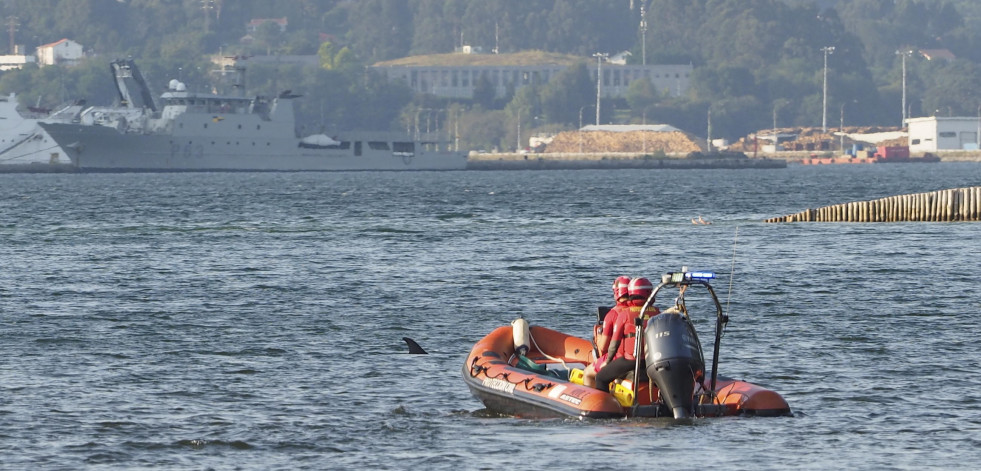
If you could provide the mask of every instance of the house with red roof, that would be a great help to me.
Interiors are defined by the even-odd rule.
[[[52,43],[42,45],[37,47],[37,63],[41,66],[60,64],[67,65],[73,65],[79,61],[83,56],[83,46],[80,44],[71,40],[65,38]]]
[[[957,58],[950,50],[946,49],[920,49],[919,51],[920,55],[930,61],[937,60],[943,60],[948,62],[953,61]]]

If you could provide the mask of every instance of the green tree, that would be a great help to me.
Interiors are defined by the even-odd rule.
[[[460,37],[460,26],[458,19],[462,14],[463,3],[459,1],[435,0],[419,0],[413,13],[415,27],[412,42],[411,54],[424,54],[452,52]]]
[[[369,62],[373,62],[402,57],[408,54],[413,33],[412,17],[407,0],[361,0],[354,3],[349,16],[350,25],[349,36],[352,47]]]
[[[319,47],[317,53],[320,66],[327,70],[332,70],[334,67],[334,58],[336,54],[335,46],[330,41],[324,41]]]
[[[510,6],[525,2],[510,2],[506,0],[485,0],[476,2],[472,1],[468,3],[462,17],[460,35],[467,44],[480,47],[492,53],[495,48],[499,48],[501,52],[514,52],[518,50],[515,44],[521,34],[520,27],[516,26],[514,16],[509,13]],[[539,0],[531,0],[531,3]]]
[[[528,142],[526,136],[530,135],[534,125],[533,118],[539,115],[541,110],[538,92],[538,87],[534,85],[530,85],[521,88],[517,91],[514,97],[507,105],[504,110],[507,116],[509,122],[514,124],[514,129],[506,129],[505,140],[515,144],[518,149],[525,147]]]
[[[581,62],[565,69],[556,76],[542,89],[540,101],[542,109],[549,122],[571,124],[578,123],[580,108],[589,107],[594,101],[596,91],[595,84],[590,77],[585,62]]]
[[[937,64],[930,67],[934,73],[928,74],[931,78],[922,100],[924,114],[942,116],[977,116],[977,110],[981,104],[981,94],[978,90],[978,83],[981,83],[981,66],[967,61],[960,60],[945,64]]]
[[[280,47],[283,37],[280,26],[276,23],[271,21],[266,21],[258,26],[254,34],[254,43],[257,48],[264,49],[266,55],[271,55],[273,51]]]
[[[492,109],[496,98],[496,88],[487,76],[486,74],[481,74],[474,85],[473,96],[473,102],[485,109]]]
[[[349,72],[356,71],[362,68],[362,64],[357,58],[351,49],[345,46],[338,51],[333,60],[333,68],[340,71],[345,71]]]
[[[698,100],[711,101],[719,100],[728,97],[736,97],[757,94],[757,88],[754,76],[750,70],[744,67],[736,66],[724,66],[718,67],[704,66],[694,71],[691,78],[694,98]]]
[[[640,117],[645,120],[647,111],[650,110],[653,105],[659,101],[660,95],[653,85],[649,80],[633,80],[629,86],[626,95],[626,100],[632,111],[633,116]]]
[[[491,151],[512,147],[515,143],[511,142],[505,143],[509,120],[505,111],[501,110],[485,110],[480,107],[476,107],[460,116],[460,133],[463,138],[461,147],[468,149]]]

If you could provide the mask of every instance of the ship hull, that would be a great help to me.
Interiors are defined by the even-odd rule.
[[[97,172],[188,171],[336,171],[369,170],[403,171],[408,170],[461,170],[466,168],[466,156],[462,153],[430,150],[414,143],[412,152],[394,152],[391,141],[354,141],[346,148],[312,148],[300,146],[300,139],[265,136],[244,132],[240,134],[188,135],[127,133],[111,127],[79,124],[48,123],[41,125],[65,151],[78,171]],[[387,149],[374,149],[368,143],[388,142]]]
[[[23,116],[17,110],[18,105],[15,94],[0,98],[0,172],[25,172],[64,171],[69,161],[66,155],[50,137],[39,126],[38,119]],[[53,119],[49,116],[43,119]]]

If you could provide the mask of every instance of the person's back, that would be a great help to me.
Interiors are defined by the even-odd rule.
[[[637,340],[635,319],[640,317],[645,321],[650,317],[658,313],[657,308],[651,307],[645,312],[641,314],[641,310],[653,291],[653,286],[647,278],[642,277],[631,280],[628,287],[628,305],[619,311],[610,336],[610,341],[607,351],[607,362],[597,373],[596,378],[597,388],[608,391],[610,382],[623,377],[635,369],[636,358],[635,353]]]
[[[637,337],[637,327],[635,319],[640,317],[642,321],[642,325],[646,327],[647,321],[654,316],[660,314],[659,309],[652,305],[648,306],[646,310],[642,313],[643,306],[646,302],[647,296],[640,295],[629,301],[625,309],[626,313],[618,324],[623,329],[622,340],[615,357],[623,357],[633,361],[635,358],[635,353]]]
[[[623,309],[627,308],[629,298],[628,293],[628,289],[630,278],[625,276],[620,276],[615,280],[613,288],[615,305],[604,317],[603,321],[595,333],[595,341],[600,357],[607,351],[610,340],[610,336],[619,313]]]
[[[610,334],[612,331],[621,311],[627,309],[629,277],[624,276],[620,276],[613,282],[613,295],[615,302],[615,306],[606,313],[601,323],[594,326],[594,344],[596,348],[596,358],[594,362],[585,367],[583,379],[583,384],[594,388],[596,373],[606,362],[607,352],[610,341]]]

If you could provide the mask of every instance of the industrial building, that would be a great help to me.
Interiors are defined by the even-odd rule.
[[[910,118],[906,120],[908,130],[909,148],[911,153],[919,153],[934,152],[946,150],[975,150],[979,149],[978,138],[981,133],[981,117],[947,117],[929,116],[931,117]]]
[[[533,51],[505,54],[483,54],[474,49],[464,48],[463,52],[409,57],[377,63],[371,68],[386,75],[389,80],[400,80],[417,92],[430,94],[441,97],[472,100],[475,87],[482,78],[487,80],[493,87],[498,98],[506,96],[509,90],[514,91],[531,84],[545,84],[569,66],[582,62],[589,66],[591,79],[596,82],[597,70],[602,74],[601,93],[604,98],[620,98],[625,96],[631,82],[637,80],[649,80],[659,93],[670,96],[681,96],[688,91],[693,66],[689,64],[675,65],[653,65],[627,64],[569,55]]]

